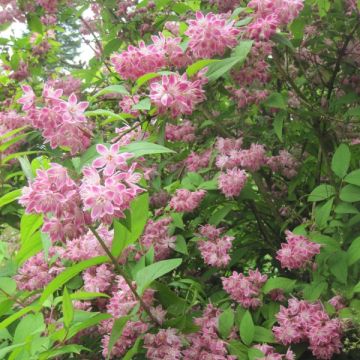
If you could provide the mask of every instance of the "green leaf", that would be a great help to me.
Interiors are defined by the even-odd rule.
[[[253,341],[255,333],[255,327],[252,318],[251,313],[247,310],[244,315],[240,323],[240,337],[244,344],[249,346]]]
[[[176,251],[185,255],[188,255],[188,251],[187,244],[185,239],[182,235],[178,235],[176,236],[175,249]]]
[[[338,148],[334,154],[332,159],[331,168],[333,171],[338,177],[343,178],[347,173],[350,163],[351,158],[351,154],[348,145],[344,144],[341,144]]]
[[[126,353],[122,359],[123,360],[132,360],[135,355],[139,352],[140,343],[142,338],[138,337],[131,349]]]
[[[122,40],[118,38],[115,38],[111,40],[104,46],[103,53],[102,55],[106,57],[108,56],[115,51],[117,51],[120,47],[122,43]]]
[[[316,202],[325,200],[335,195],[335,189],[333,186],[325,184],[324,184],[317,186],[310,194],[308,197],[308,201],[312,202]]]
[[[231,332],[232,328],[234,324],[234,313],[232,309],[228,308],[219,316],[218,323],[218,329],[222,338],[226,340],[229,336]]]
[[[112,329],[108,345],[108,353],[107,360],[110,358],[111,352],[113,347],[122,334],[123,330],[127,323],[130,318],[130,316],[125,316],[115,319]]]
[[[24,308],[23,308],[20,310],[11,315],[6,318],[1,322],[0,323],[0,330],[4,329],[5,328],[10,325],[18,319],[24,315],[30,312],[35,310],[35,307],[33,306],[28,306]]]
[[[41,233],[40,231],[36,231],[35,233],[30,236],[24,241],[23,240],[19,251],[16,255],[15,259],[18,264],[21,264],[29,258],[42,250],[43,246],[42,247]]]
[[[229,71],[236,65],[244,62],[251,49],[253,42],[248,40],[241,42],[234,50],[230,58],[224,59],[209,65],[206,75],[210,81],[214,81],[221,77]]]
[[[125,95],[129,95],[129,93],[127,89],[122,85],[111,85],[99,91],[94,97],[98,97],[99,96],[108,94],[113,93]]]
[[[13,340],[13,344],[20,343],[26,341],[28,337],[35,334],[39,334],[45,330],[45,325],[43,316],[40,312],[36,314],[30,314],[23,318],[21,320],[17,326],[15,332]]]
[[[140,157],[144,155],[148,155],[166,153],[174,153],[174,151],[161,145],[156,144],[143,141],[138,141],[140,142],[133,142],[130,144],[121,148],[121,152],[129,152],[133,154],[137,157]]]
[[[10,203],[16,200],[21,196],[22,190],[23,189],[16,189],[18,190],[14,190],[6,194],[0,198],[0,207],[1,207]]]
[[[350,203],[360,201],[360,187],[355,185],[346,185],[341,189],[340,194],[339,196],[342,201],[348,202]]]
[[[148,73],[138,78],[134,87],[132,90],[132,93],[136,93],[136,92],[142,85],[146,83],[150,80],[160,76],[160,74],[158,73],[152,72],[154,73]]]
[[[334,198],[330,198],[325,204],[321,206],[316,208],[315,217],[316,224],[317,224],[320,229],[321,229],[327,225],[327,221],[329,220]]]
[[[275,278],[271,278],[267,280],[262,289],[264,293],[264,294],[268,294],[270,292],[275,289],[281,289],[285,292],[291,292],[295,286],[296,282],[296,280],[290,279],[283,277],[277,277]]]
[[[34,175],[33,174],[31,165],[27,157],[28,156],[23,156],[25,157],[19,157],[18,159],[20,163],[22,169],[25,175],[29,182],[30,181],[34,179]]]
[[[2,140],[3,140],[16,134],[29,127],[27,125],[19,128],[17,128],[15,129],[7,132],[4,134],[0,136],[0,141],[3,142]]]
[[[196,62],[187,67],[186,72],[189,77],[191,77],[194,75],[202,69],[210,64],[215,63],[220,61],[222,60],[214,59],[201,59],[203,60],[199,60]]]
[[[39,360],[45,360],[55,358],[59,358],[60,355],[71,354],[80,354],[82,350],[83,351],[91,351],[85,347],[81,345],[73,344],[69,344],[71,345],[65,345],[58,348],[47,351],[39,354]]]
[[[350,184],[360,186],[360,169],[353,171],[347,175],[344,179],[344,181]]]
[[[178,267],[182,263],[182,259],[168,259],[170,260],[165,260],[157,262],[146,267],[140,270],[136,273],[136,277],[135,279],[138,286],[139,293],[141,294],[153,281],[166,274]]]
[[[4,152],[7,149],[14,144],[15,144],[29,135],[29,133],[23,133],[21,134],[16,136],[5,142],[1,143],[0,144],[0,152]]]
[[[358,282],[357,285],[354,286],[353,291],[355,293],[359,293],[360,291],[360,282]]]
[[[319,14],[322,18],[323,17],[326,15],[330,8],[330,1],[328,0],[316,0],[317,6],[318,4]]]
[[[27,17],[28,26],[30,31],[35,32],[42,34],[43,32],[43,28],[42,23],[39,17],[35,14],[29,14]]]
[[[260,350],[252,347],[248,349],[247,356],[249,360],[260,360],[265,358],[265,357],[264,353]]]
[[[348,283],[347,282],[348,272],[348,254],[345,252],[340,250],[340,251],[335,252],[331,257],[330,256],[328,261],[330,272],[335,276],[338,281],[344,284]]]
[[[273,124],[274,129],[275,133],[281,142],[283,141],[283,126],[286,113],[284,112],[278,112],[280,113],[276,114]]]
[[[92,266],[99,265],[104,263],[108,261],[108,258],[105,256],[100,256],[94,258],[88,259],[71,266],[62,272],[47,285],[43,291],[41,296],[38,301],[38,304],[41,305],[47,300],[49,296],[53,294],[54,292],[65,284],[79,273],[84,270]]]
[[[341,202],[340,202],[336,207],[334,211],[338,214],[358,214],[359,212],[359,210],[353,205],[349,203]]]
[[[63,295],[62,300],[63,319],[65,328],[69,328],[73,320],[74,316],[74,310],[71,298],[66,287],[64,287]]]
[[[272,332],[272,331],[266,328],[259,326],[255,326],[254,340],[255,342],[264,343],[275,343],[276,341]]]
[[[347,251],[347,256],[348,264],[349,266],[355,264],[356,262],[360,260],[360,237],[358,237],[354,239],[351,244]]]
[[[209,224],[216,226],[231,212],[234,207],[234,204],[230,203],[228,203],[226,204],[220,208],[216,209],[212,215],[209,220]]]
[[[264,103],[264,105],[268,107],[281,109],[285,109],[287,108],[287,104],[281,94],[276,92],[271,94],[270,94]]]
[[[141,100],[136,104],[132,106],[132,109],[137,110],[150,110],[151,106],[151,102],[149,98],[145,98]]]
[[[10,278],[4,277],[0,277],[0,289],[7,293],[9,295],[13,295],[16,291],[16,281]],[[1,297],[3,295],[1,291],[0,294]]]
[[[144,193],[136,198],[132,201],[130,206],[131,222],[131,230],[117,220],[114,220],[114,238],[112,244],[112,254],[116,257],[120,256],[123,250],[129,245],[134,243],[138,240],[142,233],[146,224],[148,218],[149,204],[149,197],[148,193]]]
[[[43,223],[43,216],[39,214],[26,214],[26,213],[21,217],[20,224],[20,238],[22,243],[25,243],[39,228]]]
[[[322,282],[314,282],[305,286],[303,294],[304,294],[304,298],[305,300],[314,301],[318,299],[321,295],[327,288],[328,286],[326,282],[324,281],[320,281]]]

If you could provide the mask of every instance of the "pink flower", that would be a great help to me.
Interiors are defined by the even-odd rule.
[[[233,20],[227,22],[226,17],[221,14],[217,15],[218,14],[209,13],[205,15],[200,12],[196,12],[196,19],[188,21],[189,26],[185,33],[185,35],[189,36],[189,46],[195,58],[210,58],[217,55],[223,55],[226,49],[235,47],[237,44],[237,37],[240,33],[239,29],[235,28]]]
[[[170,208],[178,212],[191,212],[197,208],[207,192],[204,190],[200,190],[193,192],[188,191],[190,190],[184,189],[178,189],[175,194],[170,201]]]
[[[182,345],[181,340],[177,334],[177,330],[169,328],[165,330],[161,328],[156,335],[147,332],[144,338],[144,348],[147,349],[146,357],[150,360],[157,360],[161,359],[166,360],[175,360],[182,359],[181,349]]]
[[[22,110],[25,111],[26,111],[32,108],[35,102],[36,97],[31,86],[27,85],[20,86],[25,94],[18,100],[18,103],[22,104]]]
[[[280,24],[279,20],[276,14],[270,14],[265,17],[260,17],[255,19],[248,27],[247,32],[249,37],[258,41],[265,41],[269,40],[271,36],[275,33],[277,28]]]
[[[210,159],[211,157],[212,151],[210,148],[209,150],[205,150],[204,152],[198,154],[194,152],[193,152],[186,158],[185,162],[187,170],[191,172],[195,172],[199,170],[200,169],[205,168],[209,166]]]
[[[245,184],[247,180],[247,176],[245,171],[235,168],[231,169],[227,169],[226,173],[222,173],[219,177],[218,184],[219,188],[227,198],[239,195]]]
[[[158,107],[160,113],[164,113],[168,110],[171,111],[171,115],[175,117],[181,114],[191,115],[195,108],[195,106],[205,100],[205,94],[200,80],[188,81],[186,73],[182,75],[177,74],[163,75],[160,82],[158,81],[153,82],[150,87],[150,98],[154,104]]]
[[[281,262],[281,267],[286,268],[290,270],[304,268],[311,263],[312,258],[316,255],[320,253],[321,245],[314,243],[310,241],[304,236],[300,235],[296,235],[291,232],[287,230],[286,235],[287,243],[281,243],[281,249],[277,251],[277,259]]]
[[[200,240],[197,244],[205,263],[209,265],[221,268],[227,265],[231,259],[229,253],[232,247],[232,243],[235,238],[231,236],[220,236],[222,229],[217,229],[210,225],[206,225],[200,228],[200,234],[206,239]]]
[[[155,72],[162,68],[166,65],[165,53],[163,49],[153,45],[146,46],[144,42],[140,41],[139,47],[129,46],[127,50],[113,56],[111,60],[114,65],[116,72],[120,74],[123,78],[135,81],[141,76],[151,72]]]
[[[256,360],[264,359],[262,360],[283,360],[281,359],[290,360],[295,360],[295,354],[291,351],[290,347],[287,351],[285,355],[280,354],[275,352],[275,348],[272,346],[265,344],[261,344],[263,345],[256,345],[253,347],[261,351],[265,356],[266,357],[256,358]]]
[[[339,295],[333,297],[327,302],[330,304],[334,307],[336,311],[338,311],[346,307],[345,302],[343,297]]]
[[[22,265],[17,274],[14,278],[17,283],[18,290],[31,291],[38,290],[42,289],[54,278],[61,272],[65,269],[61,262],[60,258],[63,253],[63,249],[59,247],[51,247],[49,250],[49,262],[45,260],[45,256],[43,252],[41,252],[31,257]],[[50,261],[53,256],[56,260]]]
[[[86,118],[84,114],[84,112],[89,105],[89,102],[77,102],[77,98],[75,94],[73,92],[69,97],[68,101],[67,102],[63,101],[60,103],[61,110],[65,111],[62,116],[64,120],[65,121],[71,123],[86,122]]]
[[[184,360],[204,359],[229,360],[235,360],[238,358],[228,354],[226,342],[219,337],[218,332],[218,321],[221,311],[210,304],[209,304],[204,311],[203,316],[194,320],[195,324],[200,327],[200,330],[187,336],[187,341],[190,343],[187,349],[183,350]]]
[[[101,144],[96,145],[96,150],[101,156],[93,161],[92,166],[96,168],[103,168],[103,173],[105,176],[109,176],[113,175],[116,169],[123,170],[127,170],[128,166],[126,160],[134,156],[129,153],[123,153],[119,154],[120,143],[115,143],[108,149],[105,145]]]
[[[123,330],[119,339],[117,340],[112,349],[109,357],[110,359],[114,358],[118,358],[122,357],[135,342],[137,338],[146,332],[148,328],[148,325],[140,321],[128,321],[125,326]],[[103,350],[102,355],[106,358],[108,354],[108,349],[109,345],[110,337],[113,321],[110,319],[109,330],[109,334],[105,335],[102,339],[101,343],[102,343]]]
[[[184,120],[184,121],[179,124],[180,125],[175,125],[167,123],[165,129],[165,138],[170,141],[194,142],[196,139],[195,131],[196,129],[195,127],[190,120]]]
[[[114,275],[112,268],[107,264],[103,264],[101,265],[92,267],[85,270],[82,276],[84,281],[84,289],[89,292],[104,292],[109,290],[113,279]]]
[[[273,333],[278,341],[285,345],[307,341],[310,343],[310,349],[315,357],[319,359],[330,360],[333,355],[340,352],[342,331],[341,324],[339,319],[330,319],[329,315],[324,311],[322,305],[318,302],[312,304],[306,301],[302,301],[294,298],[288,301],[288,309],[280,305],[280,311],[276,316],[279,325],[273,327]]]
[[[297,175],[297,168],[299,165],[295,158],[286,150],[281,150],[278,156],[273,156],[267,159],[267,164],[271,169],[272,171],[277,172],[277,171],[284,175],[286,177],[290,179]]]
[[[166,217],[156,221],[153,221],[151,218],[147,223],[142,236],[140,239],[140,243],[146,250],[153,246],[156,260],[162,260],[168,258],[171,254],[175,246],[176,236],[171,236],[169,230],[169,226],[172,222],[172,218]]]
[[[267,276],[262,274],[256,269],[255,271],[251,270],[249,272],[249,276],[244,276],[241,272],[240,274],[234,271],[232,275],[228,278],[222,277],[222,281],[224,290],[229,294],[231,298],[239,303],[246,308],[256,308],[261,305],[260,292],[262,287],[267,280]]]

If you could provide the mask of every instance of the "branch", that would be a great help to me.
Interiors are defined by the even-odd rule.
[[[150,308],[146,305],[141,297],[137,292],[135,287],[133,286],[132,282],[128,277],[127,275],[119,265],[118,261],[117,260],[113,255],[94,227],[93,227],[89,225],[89,228],[108,256],[113,264],[116,271],[116,272],[122,276],[129,287],[131,291],[135,297],[139,302],[141,306],[151,319],[152,321],[158,325],[161,325],[157,319],[155,318],[151,312]]]

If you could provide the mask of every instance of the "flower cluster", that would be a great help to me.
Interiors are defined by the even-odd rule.
[[[205,309],[202,317],[195,319],[194,323],[201,328],[198,332],[191,334],[187,337],[187,341],[190,343],[188,348],[183,351],[183,360],[205,359],[228,360],[235,360],[237,357],[228,354],[226,342],[218,337],[218,321],[221,311],[209,304]]]
[[[135,172],[137,164],[133,162],[130,167],[126,161],[133,156],[129,153],[118,153],[119,147],[119,143],[115,143],[109,149],[103,145],[97,145],[97,151],[101,156],[93,161],[92,166],[84,168],[82,182],[80,186],[80,195],[84,205],[84,210],[90,210],[92,221],[100,220],[106,223],[111,223],[113,217],[125,217],[124,211],[130,206],[130,202],[139,194],[144,190],[137,185],[141,178],[141,174]]]
[[[277,251],[277,259],[281,262],[281,267],[286,268],[290,270],[304,268],[311,263],[312,258],[316,255],[320,253],[320,249],[321,245],[314,243],[309,240],[304,236],[300,235],[296,235],[288,230],[286,232],[286,238],[287,242],[281,244],[281,249]]]
[[[219,55],[223,55],[226,49],[235,47],[237,44],[237,37],[240,32],[235,26],[235,20],[228,21],[224,15],[220,14],[219,15],[211,13],[205,15],[200,12],[196,12],[196,18],[188,21],[189,26],[185,33],[190,38],[189,47],[192,53],[195,58],[210,58]]]
[[[160,359],[167,360],[178,360],[182,359],[181,349],[182,345],[181,339],[177,334],[177,330],[170,328],[165,330],[161,328],[158,333],[154,335],[154,334],[147,333],[144,338],[144,348],[147,349],[146,357],[150,360],[156,360]]]
[[[275,336],[278,341],[285,345],[293,344],[301,342],[308,341],[310,345],[310,349],[315,357],[319,359],[329,360],[335,354],[340,352],[341,344],[342,328],[339,319],[330,319],[329,315],[324,311],[319,301],[313,304],[306,301],[293,298],[288,301],[288,307],[281,306],[280,311],[276,316],[279,325],[272,328]]]
[[[142,236],[139,241],[142,247],[147,250],[152,246],[154,247],[155,260],[160,260],[168,258],[175,247],[176,236],[171,236],[169,233],[169,226],[172,222],[172,218],[166,217],[156,221],[150,219],[146,225],[144,232]]]
[[[24,263],[18,271],[17,275],[14,276],[18,289],[30,291],[39,290],[43,288],[54,278],[65,269],[60,260],[63,253],[63,249],[59,247],[51,247],[48,251],[48,257],[50,261],[46,260],[44,252],[41,252],[30,258]]]
[[[199,232],[203,240],[199,240],[197,244],[205,263],[211,266],[219,267],[220,268],[225,266],[229,264],[230,258],[229,251],[231,250],[234,237],[230,236],[220,236],[223,229],[218,229],[211,225],[207,224],[207,225],[201,227]]]
[[[245,185],[247,178],[246,172],[237,168],[227,169],[225,173],[221,173],[218,180],[218,184],[219,188],[226,197],[231,197],[238,196]]]
[[[273,156],[268,158],[267,160],[267,164],[271,169],[271,170],[275,172],[279,172],[285,177],[290,179],[296,176],[297,174],[297,168],[299,165],[297,161],[289,152],[285,150],[280,150],[278,156]]]
[[[90,139],[92,135],[90,123],[87,120],[84,113],[89,104],[88,102],[78,102],[75,94],[73,93],[69,96],[68,101],[62,100],[61,97],[63,93],[63,89],[55,89],[47,85],[44,86],[42,97],[44,102],[44,106],[40,108],[35,106],[36,97],[31,87],[27,85],[21,86],[25,94],[17,101],[22,105],[22,109],[26,112],[32,126],[42,131],[42,135],[52,148],[63,147],[69,147],[71,154],[74,154],[83,151],[90,145]]]
[[[211,148],[200,153],[191,152],[191,153],[185,160],[186,169],[190,172],[195,172],[201,169],[208,167],[210,162],[212,152]]]
[[[262,274],[257,270],[250,270],[248,277],[241,273],[233,272],[232,276],[228,277],[229,278],[222,277],[222,281],[224,290],[229,294],[231,298],[239,303],[246,308],[256,308],[261,305],[260,292],[262,287],[267,280],[267,276]]]
[[[205,97],[204,90],[202,89],[203,81],[199,79],[192,81],[188,79],[186,73],[182,75],[176,73],[168,75],[164,75],[161,77],[161,81],[154,81],[150,86],[150,99],[158,108],[159,112],[162,113],[169,111],[174,118],[181,114],[191,115],[194,110],[196,105],[204,101]]]
[[[179,124],[181,125],[166,124],[165,133],[165,138],[169,141],[182,141],[187,143],[190,142],[194,142],[196,138],[195,131],[196,129],[194,125],[188,120],[184,120],[184,121]]]
[[[259,41],[262,40],[269,40],[279,26],[286,25],[290,23],[298,16],[304,5],[304,0],[251,0],[248,4],[249,7],[255,10],[254,16],[254,20],[248,27],[247,31],[249,36],[254,39]]]
[[[192,192],[186,189],[178,189],[175,194],[170,201],[170,208],[177,212],[191,212],[197,208],[207,192],[204,190],[200,190]]]
[[[295,360],[295,355],[291,349],[289,348],[286,353],[285,355],[277,353],[275,348],[272,346],[266,344],[262,344],[260,345],[256,345],[253,347],[261,351],[265,356],[266,357],[257,358],[254,360],[262,360],[260,359],[267,360],[283,360],[281,359],[288,360]]]
[[[77,184],[70,178],[66,169],[57,163],[51,163],[49,170],[44,170],[38,169],[36,177],[28,186],[23,188],[21,197],[19,201],[26,209],[27,213],[45,214],[43,229],[44,232],[48,233],[53,241],[63,241],[66,237],[73,238],[81,234],[86,222],[86,218],[81,209],[81,202],[79,197]]]

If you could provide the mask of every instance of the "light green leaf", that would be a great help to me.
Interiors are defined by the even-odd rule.
[[[112,252],[115,257],[120,256],[123,250],[128,246],[134,243],[138,240],[142,233],[146,224],[148,218],[149,204],[149,197],[148,193],[144,193],[136,198],[132,201],[130,206],[131,222],[131,231],[123,224],[116,220],[114,220],[114,238],[112,244]]]
[[[130,318],[130,316],[125,316],[115,319],[112,329],[108,345],[108,353],[107,360],[110,358],[111,352],[113,347],[122,334],[123,330],[127,323]]]
[[[9,295],[13,295],[16,291],[16,281],[10,278],[6,277],[0,277],[0,289],[4,291]],[[0,296],[3,295],[0,291]]]
[[[331,168],[333,171],[338,177],[343,178],[347,173],[350,163],[351,158],[351,154],[348,145],[344,144],[341,144],[338,148],[334,154],[332,159]]]
[[[276,341],[272,332],[272,331],[266,328],[259,326],[255,326],[254,340],[255,342],[264,343],[275,343]]]
[[[92,266],[99,265],[104,263],[108,261],[108,258],[105,256],[100,256],[94,258],[88,259],[71,266],[62,272],[47,285],[43,291],[41,296],[38,301],[38,304],[41,305],[46,301],[48,297],[54,293],[54,292],[65,284],[79,273],[84,270]]]
[[[137,110],[150,110],[151,106],[151,102],[149,98],[145,98],[141,100],[136,104],[132,106],[132,109]]]
[[[316,207],[315,218],[316,223],[320,229],[326,226],[329,219],[333,204],[334,198],[330,198],[324,205]]]
[[[347,256],[348,264],[349,266],[355,264],[356,262],[360,260],[360,237],[358,237],[354,239],[351,244],[347,251]]]
[[[281,289],[285,292],[289,292],[292,291],[295,286],[296,282],[296,280],[290,279],[283,277],[277,277],[275,278],[271,278],[267,280],[262,289],[262,290],[266,295],[270,292],[275,289]]]
[[[6,194],[0,198],[0,207],[1,207],[10,203],[16,200],[21,196],[22,190],[23,189],[16,189],[18,190],[14,190]]]
[[[66,287],[64,287],[63,295],[62,300],[63,319],[65,328],[69,328],[74,317],[74,310],[71,298]]]
[[[201,59],[203,60],[199,60],[196,62],[187,67],[186,72],[189,77],[191,77],[194,75],[202,69],[210,64],[215,63],[220,61],[222,60],[214,59]]]
[[[350,203],[360,201],[360,186],[352,185],[346,185],[341,189],[340,194],[339,196],[342,201],[348,202]]]
[[[344,181],[350,184],[360,186],[360,169],[353,171],[347,175],[344,179]]]
[[[94,97],[98,97],[99,96],[113,93],[125,95],[129,95],[129,93],[126,88],[122,85],[112,85],[103,89],[97,93]]]
[[[80,354],[82,350],[83,351],[91,351],[85,347],[81,345],[73,344],[69,344],[71,345],[66,345],[62,346],[59,348],[53,349],[39,354],[39,360],[44,360],[51,359],[56,357],[57,359],[60,355],[71,354]]]
[[[164,275],[168,273],[178,267],[182,263],[182,259],[168,259],[170,260],[165,260],[157,262],[146,267],[140,270],[136,274],[136,278],[135,278],[138,288],[140,294],[155,280]]]
[[[133,142],[130,144],[121,148],[121,152],[129,152],[133,154],[137,157],[142,157],[140,156],[148,155],[166,153],[174,153],[174,151],[161,145],[156,144],[143,141],[138,141],[140,142]]]
[[[312,202],[316,202],[325,200],[335,195],[335,189],[333,186],[325,184],[324,184],[317,186],[310,194],[308,197],[308,201]]]
[[[279,93],[273,92],[275,93],[271,93],[264,103],[264,105],[268,107],[282,109],[286,109],[287,107],[287,105],[282,95]]]
[[[218,323],[218,329],[222,338],[226,340],[229,336],[231,331],[234,324],[234,313],[232,309],[228,308],[219,316]]]
[[[247,309],[240,323],[240,337],[244,344],[250,346],[250,345],[253,341],[255,333],[255,328],[251,314]]]

